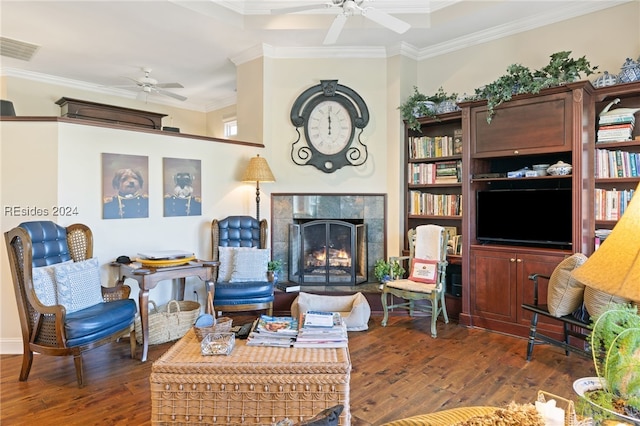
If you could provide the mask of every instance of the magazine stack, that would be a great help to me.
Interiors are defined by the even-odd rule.
[[[285,347],[291,347],[298,333],[298,321],[292,317],[277,317],[265,315],[261,315],[257,320],[247,339],[247,346],[262,346]]]
[[[348,336],[345,322],[339,313],[335,312],[309,311],[305,313],[302,313],[299,322],[300,325],[296,339],[292,345],[297,348],[337,348],[348,347]]]

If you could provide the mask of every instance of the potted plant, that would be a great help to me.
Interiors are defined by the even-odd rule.
[[[389,281],[394,278],[402,277],[406,271],[398,260],[388,261],[382,259],[378,259],[374,265],[374,274],[380,283],[383,283]]]
[[[637,306],[614,304],[592,322],[590,341],[595,369],[599,380],[581,379],[574,384],[577,393],[598,409],[589,414],[595,417],[607,417],[607,413],[638,423],[640,422],[640,317]]]
[[[457,97],[457,93],[451,94],[447,94],[441,86],[434,95],[429,96],[421,93],[415,85],[413,94],[402,104],[398,108],[401,112],[402,119],[406,121],[409,128],[416,131],[420,131],[420,124],[418,120],[419,117],[435,117],[438,112],[438,105],[446,103],[455,103]]]
[[[497,106],[512,99],[513,95],[528,93],[536,94],[545,88],[553,87],[578,80],[582,74],[591,75],[598,67],[591,67],[590,63],[584,56],[577,59],[571,58],[571,51],[560,51],[551,55],[549,64],[538,70],[533,71],[520,64],[512,64],[507,67],[507,73],[494,81],[476,90],[472,100],[487,99],[487,123],[491,122]]]
[[[283,271],[282,270],[283,265],[282,260],[272,260],[268,262],[267,271],[267,275],[269,283],[270,282],[274,282],[274,283],[278,281],[278,274]]]

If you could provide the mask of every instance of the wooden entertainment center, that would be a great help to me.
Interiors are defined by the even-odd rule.
[[[521,336],[528,336],[531,314],[521,308],[521,304],[533,300],[533,287],[527,278],[531,273],[551,274],[561,260],[574,252],[581,252],[589,256],[594,250],[596,228],[612,228],[617,220],[595,220],[595,189],[634,189],[640,181],[638,176],[611,178],[595,177],[594,165],[596,149],[602,149],[640,152],[640,129],[633,130],[633,141],[596,143],[598,115],[607,104],[616,98],[621,100],[613,109],[620,107],[640,108],[640,81],[595,89],[589,81],[582,81],[544,90],[538,94],[517,95],[510,101],[499,106],[491,122],[487,122],[487,101],[460,103],[461,111],[420,119],[422,133],[406,128],[406,147],[417,136],[453,136],[455,129],[462,128],[462,153],[448,158],[424,159],[406,158],[405,225],[407,230],[421,224],[432,223],[455,227],[462,236],[462,254],[451,259],[462,264],[462,296],[447,294],[447,305],[449,310],[459,308],[459,320],[461,324],[480,327]],[[572,208],[571,245],[486,241],[477,237],[476,204],[478,192],[492,190],[569,190]],[[458,159],[462,161],[461,183],[411,184],[410,169],[417,162],[435,162]],[[463,207],[461,215],[417,215],[410,210],[416,191],[462,195]],[[572,165],[572,171],[569,175],[507,177],[508,173],[538,164],[556,164],[559,160]],[[516,221],[519,209],[553,209],[554,205],[498,205],[495,209],[511,209]],[[541,320],[538,328],[558,337],[562,331],[558,322]],[[546,288],[540,288],[540,300],[547,300]]]

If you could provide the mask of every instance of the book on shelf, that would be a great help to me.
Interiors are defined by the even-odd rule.
[[[623,113],[621,114],[609,114],[602,116],[600,116],[598,122],[600,126],[611,124],[635,123],[635,118],[634,114],[628,113]]]
[[[301,291],[301,287],[299,284],[288,282],[278,282],[273,286],[277,289],[281,291],[288,292],[297,292]]]
[[[462,154],[463,146],[462,135],[463,137],[462,129],[456,129],[454,130],[453,143],[453,154],[456,155],[460,155]]]

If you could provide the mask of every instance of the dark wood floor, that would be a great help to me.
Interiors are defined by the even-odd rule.
[[[539,389],[573,399],[572,383],[576,378],[594,375],[590,359],[573,354],[567,358],[561,350],[546,346],[536,346],[532,362],[525,362],[526,340],[451,324],[438,323],[438,339],[430,338],[428,318],[391,317],[387,327],[380,327],[381,316],[372,316],[369,332],[351,332],[349,346],[353,367],[351,377],[351,408],[353,425],[377,425],[400,418],[455,407],[481,405],[503,406],[512,401],[521,403],[534,401]],[[152,364],[171,344],[151,346],[148,363],[128,358],[128,342],[120,342],[90,351],[84,357],[86,387],[77,389],[72,358],[35,357],[29,381],[18,382],[21,356],[5,355],[1,357],[1,389],[0,424],[5,425],[146,425],[150,424],[150,393],[148,380]],[[251,318],[235,316],[234,320],[238,325]]]

